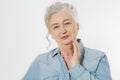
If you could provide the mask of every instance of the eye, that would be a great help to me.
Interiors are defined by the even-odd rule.
[[[54,26],[53,29],[55,29],[59,27],[60,26]]]
[[[69,22],[65,22],[67,23],[63,23],[66,25],[72,24]]]

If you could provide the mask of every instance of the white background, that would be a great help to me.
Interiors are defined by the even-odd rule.
[[[38,54],[41,54],[47,51],[46,48],[48,46],[48,42],[45,38],[47,31],[46,27],[44,23],[44,14],[46,7],[52,3],[56,1],[57,0],[0,0],[0,80],[21,80],[21,79],[24,75],[32,62]],[[96,49],[101,50],[105,52],[108,58],[110,64],[111,72],[113,80],[120,80],[120,1],[118,0],[64,0],[67,2],[71,3],[76,7],[79,12],[80,31],[79,32],[78,37],[82,38],[82,40],[85,46]],[[56,47],[55,41],[51,39],[52,43],[50,49]]]

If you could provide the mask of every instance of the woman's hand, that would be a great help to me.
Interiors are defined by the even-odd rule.
[[[74,40],[73,43],[73,52],[74,50],[71,62],[71,67],[74,67],[75,65],[80,63],[80,60],[81,56],[79,42],[78,44],[77,40]]]

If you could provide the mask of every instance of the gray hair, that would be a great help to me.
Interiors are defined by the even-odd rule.
[[[49,21],[52,15],[62,10],[64,10],[68,11],[74,20],[78,23],[77,11],[76,8],[71,5],[71,4],[59,2],[55,2],[57,3],[53,4],[47,8],[46,12],[44,17],[46,26],[47,26],[48,32],[46,36],[47,41],[48,39],[49,44],[47,48],[47,50],[48,50],[51,44],[51,43],[48,37],[49,37],[49,31],[50,33],[48,26],[49,28]]]

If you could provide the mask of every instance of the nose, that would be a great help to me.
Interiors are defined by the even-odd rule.
[[[64,34],[68,31],[64,28],[64,27],[63,25],[61,28],[61,33]]]

